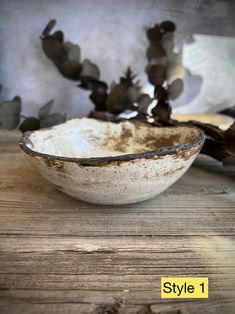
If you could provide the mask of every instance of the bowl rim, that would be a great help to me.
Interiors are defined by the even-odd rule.
[[[126,154],[114,156],[92,157],[82,157],[84,158],[76,157],[66,157],[60,156],[39,152],[29,148],[28,144],[32,143],[30,139],[31,134],[41,130],[32,131],[28,131],[24,133],[19,144],[22,151],[28,155],[34,157],[40,157],[47,160],[54,161],[63,161],[76,163],[82,166],[95,166],[106,165],[110,163],[117,163],[130,161],[141,158],[150,159],[154,157],[163,157],[167,155],[172,155],[176,153],[189,151],[195,147],[203,144],[205,140],[205,136],[203,131],[193,126],[183,125],[176,126],[158,127],[159,128],[180,128],[197,129],[198,134],[192,142],[188,143],[165,147],[150,151],[146,151],[142,153]],[[52,129],[54,126],[42,130],[44,131]],[[150,125],[146,125],[149,127],[154,127]]]

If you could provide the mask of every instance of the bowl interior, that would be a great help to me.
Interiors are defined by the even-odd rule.
[[[155,151],[165,147],[175,146],[192,143],[201,133],[196,129],[184,126],[180,127],[171,127],[157,128],[142,123],[125,121],[126,122],[116,123],[106,122],[88,118],[70,120],[63,124],[47,129],[37,131],[30,133],[28,140],[26,144],[28,148],[36,152],[56,156],[75,158],[85,158],[100,157],[117,156],[129,154],[137,154],[151,151]]]

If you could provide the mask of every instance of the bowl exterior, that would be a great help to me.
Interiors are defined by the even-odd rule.
[[[151,158],[142,158],[131,160],[109,162],[94,166],[85,166],[75,162],[60,160],[50,159],[40,156],[30,156],[30,160],[37,168],[44,178],[51,182],[61,191],[75,198],[92,203],[109,205],[114,204],[127,204],[145,200],[154,197],[165,190],[183,175],[193,162],[200,150],[202,143],[201,143],[186,151],[179,151],[171,155],[159,156],[155,156]]]

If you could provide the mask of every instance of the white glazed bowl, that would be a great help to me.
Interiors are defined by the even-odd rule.
[[[63,124],[46,129],[25,133],[20,144],[21,148],[30,158],[32,162],[43,176],[63,192],[78,199],[97,204],[123,204],[132,203],[152,198],[166,189],[182,176],[192,163],[202,147],[204,140],[204,134],[196,128],[186,126],[178,127],[154,127],[143,123],[126,121],[118,123],[105,122],[87,118],[69,120]]]

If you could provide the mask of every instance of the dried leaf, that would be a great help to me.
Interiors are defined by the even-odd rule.
[[[228,155],[223,144],[223,143],[220,142],[210,138],[206,138],[205,142],[201,151],[202,154],[205,154],[210,156],[220,161],[223,161]]]
[[[139,95],[139,90],[138,86],[130,86],[129,88],[128,86],[126,93],[126,97],[125,102],[130,106],[135,102],[136,102]]]
[[[138,112],[145,114],[147,114],[148,109],[153,100],[148,94],[142,94],[138,97],[137,101],[138,105]]]
[[[124,74],[125,75],[120,78],[120,84],[126,87],[126,98],[125,102],[132,104],[136,101],[138,96],[139,96],[141,88],[140,81],[135,79],[137,75],[133,73],[133,72],[129,66]],[[114,89],[112,88],[117,84],[113,83],[115,84],[112,83],[110,87],[110,90]]]
[[[174,53],[173,53],[168,56],[167,69],[167,78],[168,84],[170,84],[175,80],[179,78],[182,79],[184,78],[185,71],[180,59],[180,57],[178,54]]]
[[[21,102],[21,97],[19,96],[15,96],[13,99],[14,102],[18,102],[21,106],[22,100]]]
[[[158,59],[164,57],[166,55],[165,51],[160,43],[157,45],[151,45],[147,50],[147,57],[149,61],[153,59]]]
[[[63,43],[64,39],[64,35],[62,31],[57,31],[53,33],[49,38],[55,40],[55,41],[59,41],[59,42]]]
[[[130,79],[133,80],[136,76],[136,74],[134,74],[130,66],[128,66],[126,71],[124,73],[125,77]]]
[[[74,45],[75,46],[72,42],[68,41],[67,40],[64,44],[64,46],[67,52],[72,49],[73,49]]]
[[[174,32],[176,28],[175,24],[171,21],[164,21],[160,24],[160,28],[165,32]]]
[[[177,65],[173,67],[168,67],[167,74],[167,78],[168,84],[170,84],[177,79],[183,79],[185,71],[183,66],[180,64]]]
[[[162,99],[159,99],[157,104],[156,107],[153,108],[152,113],[154,116],[161,120],[166,121],[170,120],[171,110],[171,108],[169,104],[166,100]]]
[[[148,39],[152,42],[160,42],[160,41],[162,37],[161,29],[160,28],[158,24],[157,24],[152,28],[147,29],[147,35]]]
[[[158,85],[162,85],[166,79],[166,70],[164,66],[160,65],[153,65],[149,68],[148,73],[148,78],[151,84],[155,85],[154,86]]]
[[[19,128],[21,131],[23,133],[27,131],[31,131],[38,130],[40,127],[40,123],[39,119],[38,119],[34,117],[29,117],[25,119],[22,123]]]
[[[0,128],[6,129],[9,130],[15,129],[18,125],[20,121],[21,104],[21,100],[20,97],[16,97],[11,101],[6,101],[0,104]]]
[[[168,95],[166,89],[160,85],[156,85],[158,86],[155,86],[154,95],[155,98],[159,100],[160,99],[164,99],[165,101],[168,97]]]
[[[235,157],[235,121],[230,127],[230,128],[225,131],[225,142],[226,150]]]
[[[120,78],[120,82],[121,84],[125,84],[130,85],[128,86],[134,85],[134,79],[135,79],[137,75],[133,73],[132,69],[130,69],[132,68],[128,66],[128,67],[125,73],[123,74],[125,75]]]
[[[128,88],[126,85],[122,84],[116,84],[108,96],[107,101],[107,110],[112,113],[118,114],[125,110],[126,109],[128,109],[131,104],[130,98],[129,100],[128,97]]]
[[[52,20],[51,19],[45,28],[42,33],[43,36],[45,37],[49,36],[49,35],[51,31],[54,27],[56,25],[56,21],[57,20],[53,19]]]
[[[165,33],[162,37],[162,42],[161,40],[162,46],[163,48],[166,53],[166,54],[170,54],[173,50],[174,44],[174,33],[170,32]]]
[[[58,64],[66,60],[67,58],[67,52],[63,44],[63,43],[60,42],[49,38],[46,38],[42,40],[42,47],[44,52],[47,56],[50,59],[56,64]]]
[[[207,136],[217,141],[222,142],[224,141],[224,131],[219,128],[216,126],[210,124],[204,123],[197,121],[188,121],[188,124],[190,124],[203,130]]]
[[[42,120],[41,121],[41,128],[49,127],[60,124],[64,122],[65,122],[66,118],[65,115],[63,115],[58,113],[55,113],[51,114],[47,116]]]
[[[177,98],[182,93],[183,89],[183,81],[180,79],[176,79],[169,87],[167,91],[169,99],[173,100]]]
[[[80,48],[79,45],[74,45],[74,44],[70,42],[67,42],[64,44],[68,54],[68,60],[73,61],[80,62],[81,54]]]
[[[58,65],[58,69],[61,74],[65,77],[72,80],[79,80],[81,71],[81,66],[78,62],[74,61],[67,60],[62,63]]]
[[[53,106],[54,100],[52,100],[47,103],[41,108],[40,109],[38,115],[40,120],[43,119],[50,114],[51,110]]]
[[[105,89],[97,89],[92,92],[90,96],[91,101],[95,104],[95,107],[97,111],[102,111],[106,110],[107,93]]]
[[[92,78],[98,80],[100,75],[100,72],[98,67],[93,63],[90,60],[86,59],[82,62],[82,66],[81,77],[83,77]]]

